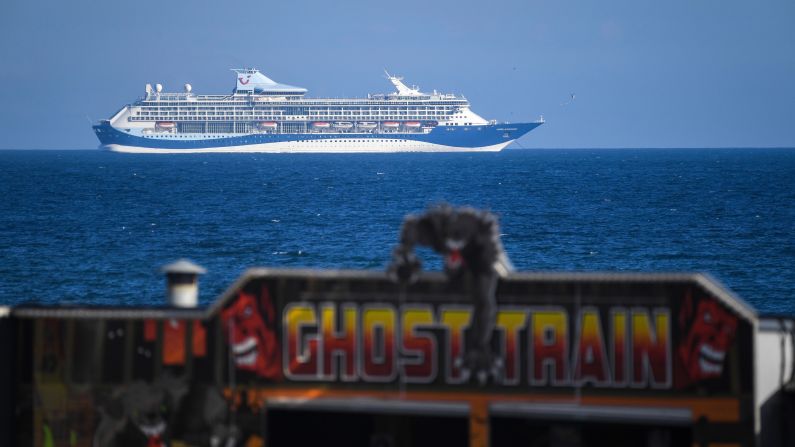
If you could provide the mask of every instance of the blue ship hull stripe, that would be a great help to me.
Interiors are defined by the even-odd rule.
[[[93,127],[102,145],[116,145],[156,149],[204,149],[286,142],[320,140],[356,140],[360,139],[375,140],[396,140],[413,141],[467,149],[472,149],[496,145],[517,139],[539,126],[541,122],[528,123],[494,124],[475,126],[438,126],[427,134],[415,133],[366,134],[357,133],[273,134],[264,133],[243,135],[231,137],[201,139],[144,137],[128,133],[111,126],[109,121],[103,121]]]

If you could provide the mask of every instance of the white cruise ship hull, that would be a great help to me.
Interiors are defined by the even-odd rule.
[[[277,83],[255,69],[232,69],[237,75],[237,86],[231,95],[197,95],[187,83],[184,93],[165,93],[160,84],[146,86],[146,95],[135,102],[123,107],[112,117],[93,126],[102,147],[112,151],[136,153],[210,153],[217,152],[301,153],[443,152],[466,152],[499,151],[544,122],[514,123],[500,123],[486,120],[471,111],[467,99],[453,94],[423,93],[402,83],[401,78],[387,75],[397,91],[391,94],[370,95],[366,98],[305,98],[306,89]]]

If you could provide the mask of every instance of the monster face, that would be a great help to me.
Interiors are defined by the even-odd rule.
[[[222,313],[223,324],[227,335],[230,349],[236,366],[239,369],[253,372],[259,376],[270,379],[281,379],[281,366],[278,341],[275,334],[273,306],[266,288],[264,288],[259,300],[252,294],[240,292],[235,302]]]
[[[131,384],[124,396],[123,401],[125,413],[134,427],[147,439],[147,447],[161,447],[167,444],[167,438],[169,411],[169,404],[172,400],[168,391],[160,386],[139,382]]]
[[[449,239],[445,239],[445,246],[447,250],[444,258],[446,271],[451,272],[457,272],[463,265],[463,259],[461,251],[467,243],[463,240]]]
[[[722,375],[727,352],[734,340],[738,319],[711,298],[698,300],[693,313],[693,303],[688,299],[682,310],[683,315],[693,316],[689,318],[680,318],[687,324],[682,328],[684,336],[678,352],[680,358],[685,367],[687,375],[691,382],[712,378],[716,378]]]

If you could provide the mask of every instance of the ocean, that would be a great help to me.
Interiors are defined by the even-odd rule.
[[[385,269],[404,215],[441,202],[489,209],[499,216],[505,249],[518,270],[553,271],[697,271],[711,274],[763,313],[795,315],[795,149],[606,149],[538,150],[475,154],[266,155],[262,154],[133,155],[94,151],[0,151],[0,304],[29,302],[102,305],[161,304],[166,290],[159,266],[184,256],[209,269],[201,281],[201,302],[210,302],[247,269],[252,266]],[[427,250],[420,251],[426,269],[441,269],[439,257]]]

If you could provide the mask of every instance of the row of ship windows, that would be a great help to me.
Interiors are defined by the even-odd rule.
[[[206,121],[225,121],[234,120],[235,117],[231,116],[187,116],[165,115],[142,117],[136,116],[128,117],[128,121],[166,121],[178,118],[185,120]],[[429,117],[423,116],[410,115],[408,116],[399,116],[391,115],[389,116],[381,116],[376,119],[381,120],[419,120],[426,119]],[[276,119],[276,117],[264,116],[255,117],[247,116],[240,116],[241,120],[260,119]],[[337,117],[322,117],[312,117],[312,119],[322,119],[329,120],[339,118]]]
[[[465,100],[459,100],[455,101],[447,101],[443,102],[433,101],[409,102],[379,101],[348,102],[340,103],[308,101],[302,101],[298,104],[294,101],[268,101],[266,105],[260,102],[242,101],[231,102],[223,101],[182,101],[176,102],[154,101],[140,101],[134,105],[152,107],[175,106],[184,107],[189,106],[193,107],[198,106],[230,106],[241,107],[264,106],[288,106],[292,107],[305,106],[319,106],[334,107],[332,106],[346,107],[354,105],[367,106],[456,106],[465,105],[469,103]]]
[[[206,113],[221,114],[225,113],[272,114],[289,114],[286,112],[293,112],[291,114],[314,115],[341,114],[365,114],[363,115],[371,114],[375,115],[380,114],[393,114],[397,113],[404,114],[408,113],[433,114],[439,114],[454,113],[458,111],[454,110],[421,110],[409,109],[365,110],[313,110],[301,113],[294,111],[260,109],[250,110],[226,110],[222,109],[212,110],[200,110],[163,108],[159,110],[145,109],[135,111],[135,113],[148,113],[169,112],[190,113]]]
[[[323,142],[340,143],[351,143],[374,142],[380,144],[386,142],[394,142],[403,143],[408,142],[405,140],[389,139],[367,140],[358,140],[329,140]],[[320,140],[297,140],[300,142],[316,142]]]
[[[181,138],[185,139],[189,138],[196,139],[195,137],[192,137],[180,135],[143,135],[144,138],[161,139],[165,138],[170,139],[174,139]],[[205,134],[202,134],[201,137],[202,140],[207,139],[214,139],[225,138],[225,136],[213,136]]]
[[[246,116],[259,118],[276,117],[285,118],[291,115],[273,114],[254,114],[241,112],[231,113],[224,113],[202,112],[197,113],[179,112],[137,112],[132,116],[203,116],[233,116],[242,117]],[[337,112],[326,114],[316,114],[308,115],[310,119],[320,119],[324,117],[374,117],[375,120],[379,117],[385,117],[398,116],[405,117],[409,116],[434,117],[449,116],[448,114],[431,112],[427,113],[420,112],[420,113],[415,112],[413,113],[403,112],[387,114],[360,114],[356,113],[350,114],[345,114]]]
[[[294,114],[304,114],[337,112],[360,113],[379,113],[399,111],[424,112],[450,112],[457,111],[457,108],[447,107],[427,107],[379,108],[341,108],[337,107],[331,108],[313,108],[309,110],[304,109],[288,108],[287,110],[262,107],[248,108],[220,107],[201,108],[191,107],[141,107],[139,111],[146,111],[150,112],[157,111],[181,111],[202,112],[211,111],[215,112],[222,111],[237,111],[260,112],[291,112]]]
[[[293,142],[316,142],[320,141],[327,142],[376,142],[380,143],[387,142],[403,142],[406,140],[392,139],[358,139],[342,140],[321,138],[319,139],[304,140],[306,139],[293,140]],[[180,135],[160,135],[154,136],[148,135],[144,135],[144,138],[167,139],[196,139],[196,136]],[[200,139],[214,139],[227,138],[231,136],[209,136],[202,134]]]
[[[376,142],[380,143],[387,142],[403,142],[406,140],[392,139],[360,139],[340,140],[334,139],[330,140],[324,139],[318,139],[304,140],[300,139],[294,141],[299,142],[315,142],[319,141],[337,143],[346,143],[351,142],[349,143],[362,142]]]
[[[358,114],[342,113],[338,112],[334,113],[303,115],[293,115],[274,113],[255,113],[237,112],[233,113],[229,112],[225,113],[201,112],[197,113],[181,112],[134,112],[129,116],[134,116],[155,117],[159,116],[182,117],[204,117],[208,116],[229,117],[249,117],[253,120],[268,118],[272,118],[282,120],[317,120],[331,117],[362,120],[373,119],[373,120],[386,119],[390,117],[420,117],[427,117],[436,119],[441,118],[459,118],[451,114],[427,112],[395,112],[386,114]]]

